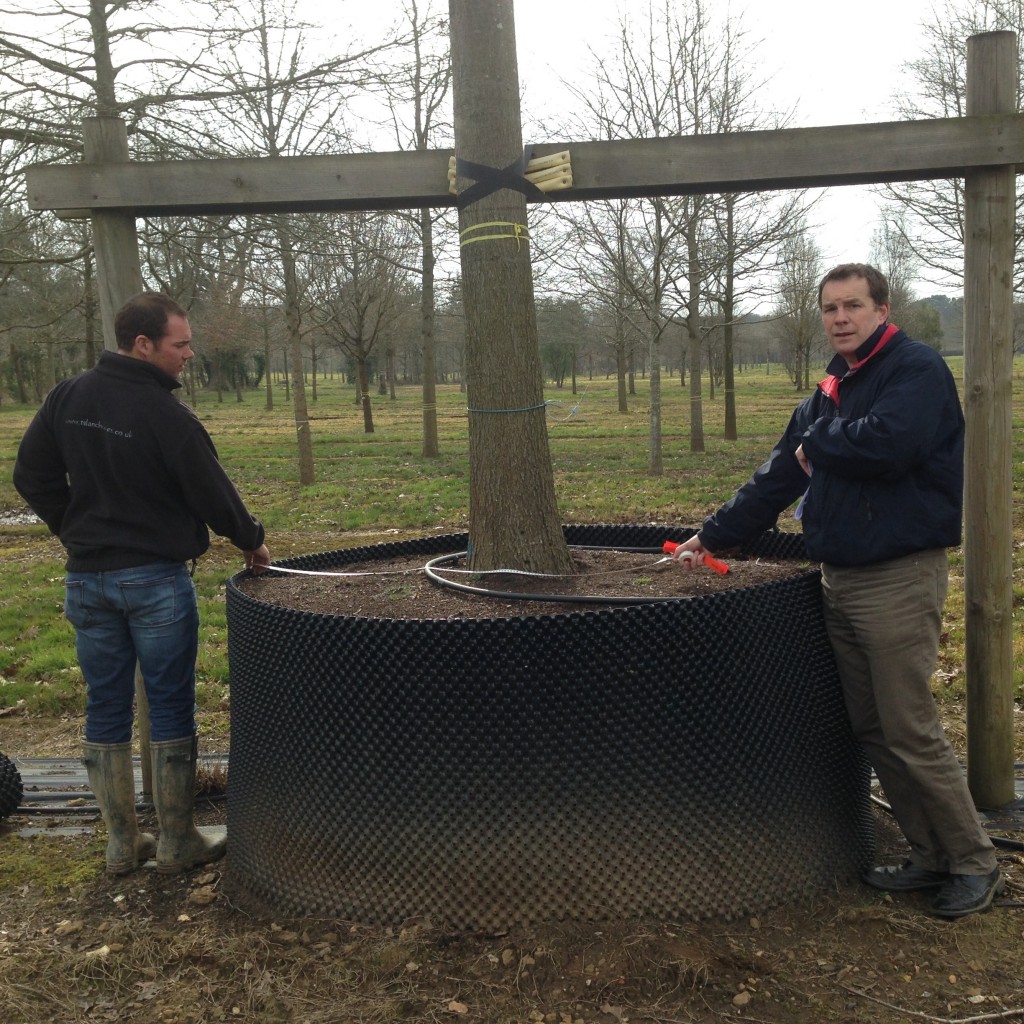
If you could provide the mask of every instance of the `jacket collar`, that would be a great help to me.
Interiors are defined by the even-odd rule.
[[[872,334],[856,351],[857,362],[852,365],[848,364],[845,358],[837,353],[830,362],[827,368],[828,374],[819,384],[820,389],[839,407],[839,386],[842,380],[857,370],[880,352],[901,330],[893,324],[882,324]]]
[[[110,351],[103,351],[94,369],[100,372],[123,380],[136,382],[147,381],[156,384],[168,391],[173,391],[181,387],[180,381],[146,361]]]

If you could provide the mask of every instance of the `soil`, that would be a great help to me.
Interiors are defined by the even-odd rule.
[[[146,868],[118,879],[103,874],[104,826],[95,816],[49,820],[16,815],[0,823],[0,1020],[7,1024],[120,1021],[138,1024],[205,1024],[238,1020],[256,1024],[352,1024],[478,1022],[485,1024],[695,1024],[746,1021],[779,1024],[1024,1021],[1024,833],[1002,832],[999,854],[1008,887],[989,912],[950,922],[928,916],[929,893],[892,897],[854,882],[742,920],[573,922],[492,934],[451,934],[422,919],[387,928],[340,920],[258,918],[232,906],[224,891],[232,856],[187,874],[166,877]],[[431,583],[413,559],[343,567],[370,576],[271,575],[241,583],[255,597],[319,612],[427,618],[552,612],[549,601],[471,596]],[[579,573],[566,587],[572,597],[694,599],[724,588],[767,583],[807,567],[732,560],[726,577],[702,568],[689,571],[649,555],[575,553]],[[0,718],[4,752],[27,757],[76,754],[83,724],[75,717],[54,721],[13,714]],[[879,861],[905,860],[907,847],[889,814],[876,807]],[[520,577],[468,579],[489,589],[548,594],[554,581]],[[947,729],[958,748],[963,742],[962,708],[944,702]],[[201,801],[196,817],[201,825],[225,821],[225,803]],[[156,830],[152,815],[142,815],[142,828]],[[559,609],[591,606],[571,601]]]
[[[467,593],[431,579],[424,570],[424,556],[407,556],[349,564],[315,574],[271,574],[239,580],[239,588],[257,600],[312,612],[384,618],[433,619],[493,617],[544,614],[593,608],[587,597],[600,603],[697,598],[735,588],[750,588],[809,570],[802,563],[731,559],[726,562],[729,572],[722,574],[702,564],[689,569],[659,554],[598,549],[572,549],[576,572],[573,576],[533,575],[507,572],[475,574],[468,571],[464,557],[456,557],[431,570],[444,581],[490,593]]]

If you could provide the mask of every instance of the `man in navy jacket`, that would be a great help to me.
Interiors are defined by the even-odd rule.
[[[243,550],[246,566],[269,565],[263,527],[248,511],[219,462],[212,441],[195,414],[175,396],[180,373],[193,354],[186,310],[165,295],[145,292],[129,301],[114,318],[118,352],[104,352],[94,368],[54,386],[21,441],[14,470],[14,486],[67,549],[65,613],[75,629],[78,660],[87,684],[84,762],[108,830],[107,870],[115,874],[129,873],[155,854],[158,870],[170,874],[222,856],[227,836],[205,836],[194,827],[192,811],[196,759],[195,676],[199,618],[195,592],[188,565],[209,547],[208,526]],[[135,665],[139,663],[149,703],[155,805],[160,826],[160,843],[138,830],[131,759]]]
[[[881,272],[865,264],[844,264],[827,273],[818,289],[824,328],[835,354],[816,393],[799,405],[770,457],[732,499],[705,521],[699,533],[673,552],[718,553],[748,541],[774,525],[779,514],[797,499],[808,555],[821,563],[825,619],[853,729],[865,750],[911,849],[906,864],[876,867],[865,875],[867,884],[891,892],[937,889],[932,913],[955,918],[987,908],[1004,887],[993,845],[982,827],[954,751],[940,724],[930,685],[936,663],[948,577],[947,548],[961,543],[964,420],[953,377],[939,354],[889,323],[889,286]]]

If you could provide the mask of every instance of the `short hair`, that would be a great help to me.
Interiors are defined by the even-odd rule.
[[[167,295],[159,292],[143,292],[129,299],[115,315],[114,327],[116,341],[119,349],[126,350],[132,349],[135,338],[142,335],[157,343],[166,335],[169,316],[187,317],[187,311],[178,303]]]
[[[867,282],[870,296],[876,305],[890,305],[890,293],[888,281],[882,273],[871,265],[860,263],[846,263],[838,266],[829,271],[820,282],[818,290],[818,306],[822,307],[822,295],[825,284],[835,281],[843,281],[852,278],[864,278]]]

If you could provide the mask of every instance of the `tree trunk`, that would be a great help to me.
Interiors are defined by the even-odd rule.
[[[542,375],[531,276],[525,194],[515,189],[497,187],[493,177],[506,168],[521,181],[523,156],[512,0],[450,0],[455,139],[459,166],[461,262],[467,338],[466,367],[469,415],[470,479],[469,562],[477,570],[504,568],[569,575],[574,568],[561,528],[547,436]],[[482,178],[473,196],[465,195]]]
[[[649,426],[649,473],[653,476],[663,476],[662,438],[661,365],[659,340],[660,336],[660,325],[656,321],[650,326],[651,334],[649,342],[650,364],[650,403]]]
[[[618,409],[619,413],[628,414],[627,377],[627,359],[624,324],[620,320],[616,325],[616,334],[615,349],[617,388]]]
[[[694,215],[687,226],[688,264],[688,283],[689,291],[687,307],[688,356],[690,379],[690,451],[695,452],[705,452],[703,423],[701,338],[699,327],[699,292],[701,279],[697,238],[697,221]]]
[[[728,195],[726,199],[726,251],[727,255],[724,296],[722,308],[724,321],[723,336],[723,359],[725,402],[725,412],[724,433],[725,439],[735,441],[738,437],[734,363],[734,336],[735,278],[735,236],[734,223],[735,195]]]
[[[435,458],[439,456],[436,402],[435,313],[435,302],[433,237],[431,212],[428,208],[420,211],[420,230],[422,242],[422,277],[421,312],[423,434],[422,453],[425,458]]]
[[[299,474],[300,485],[309,485],[315,482],[314,464],[305,388],[299,304],[295,262],[292,240],[286,222],[279,217],[276,228],[281,248],[281,257],[285,288],[285,321],[289,339],[294,417],[297,434]]]
[[[269,325],[267,324],[266,315],[263,318],[264,342],[264,351],[266,382],[265,399],[265,407],[267,411],[271,411],[274,406],[271,361],[271,351]]]
[[[87,255],[84,261],[83,306],[85,357],[85,364],[88,369],[96,364],[98,357],[96,346],[96,322],[97,312],[96,308],[95,285],[93,274],[93,259],[91,255]]]
[[[362,408],[364,425],[364,433],[369,434],[374,433],[374,428],[371,397],[369,391],[369,372],[368,361],[365,356],[357,356],[356,361],[356,375],[358,392],[360,397],[360,404]]]

